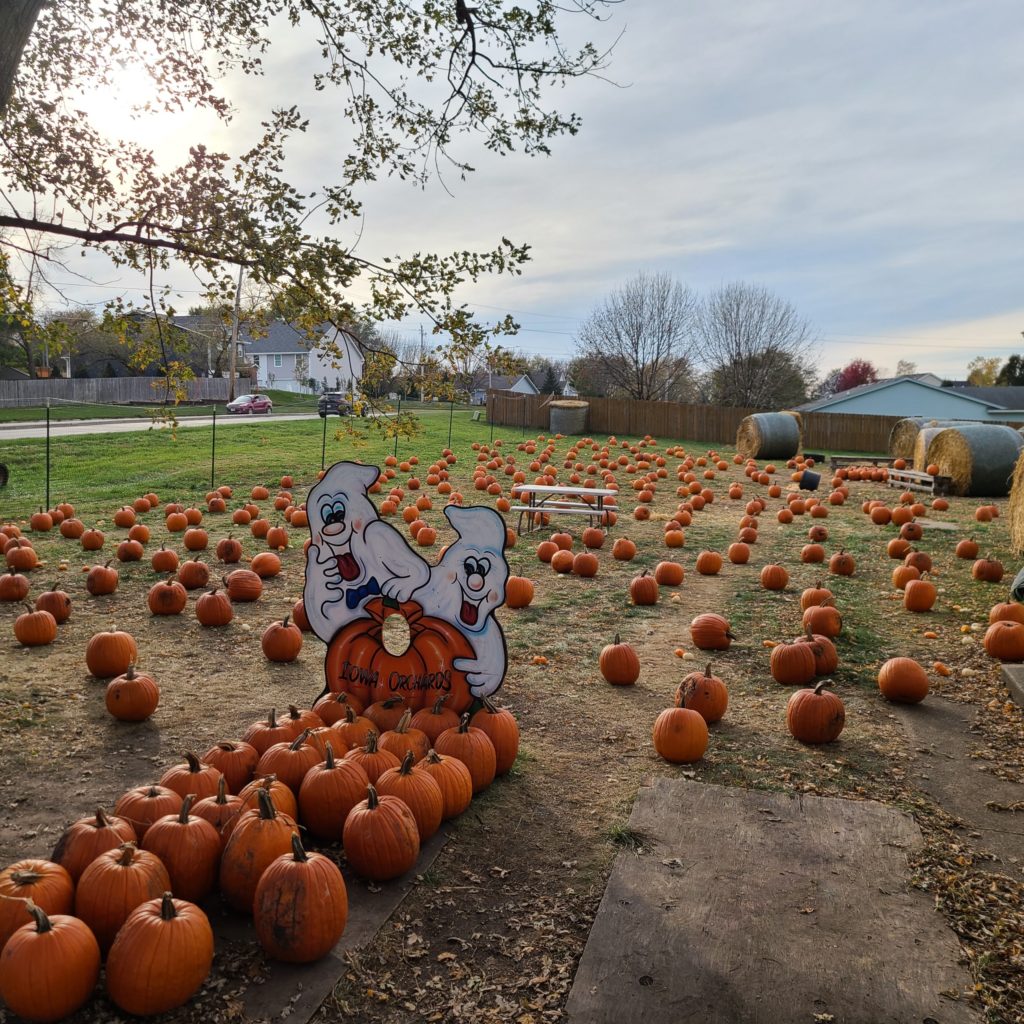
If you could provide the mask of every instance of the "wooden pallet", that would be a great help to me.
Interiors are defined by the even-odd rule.
[[[902,470],[890,469],[888,478],[886,482],[888,487],[898,487],[904,490],[920,491],[938,496],[951,494],[952,478],[945,476],[933,476],[927,473],[908,469]]]
[[[834,470],[841,467],[865,465],[877,467],[890,467],[900,457],[883,457],[869,458],[853,456],[831,456],[830,461],[830,467]],[[904,459],[908,468],[912,467],[913,459]]]

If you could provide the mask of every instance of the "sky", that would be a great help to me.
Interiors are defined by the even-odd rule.
[[[762,285],[793,304],[815,326],[819,374],[861,356],[890,373],[901,358],[944,377],[964,377],[969,358],[1024,351],[1022,252],[1024,195],[1024,14],[1018,1],[894,0],[823,4],[818,0],[740,0],[719,4],[680,0],[623,0],[602,25],[571,24],[573,38],[584,29],[602,46],[616,41],[605,79],[572,81],[556,98],[584,119],[579,136],[554,140],[552,156],[493,158],[467,144],[459,148],[477,173],[420,190],[387,179],[368,190],[359,244],[363,256],[413,250],[488,249],[504,236],[531,244],[533,258],[521,278],[492,277],[463,290],[460,297],[487,319],[512,312],[523,328],[510,347],[563,359],[573,355],[575,331],[590,312],[637,271],[667,273],[701,293],[737,279]],[[265,79],[228,88],[239,112],[228,136],[214,125],[210,140],[238,151],[247,146],[263,112],[286,96],[312,117],[312,130],[294,146],[289,170],[309,188],[327,181],[345,137],[329,95],[309,90],[311,40],[285,32],[270,54]],[[138,281],[87,258],[81,267],[96,283],[77,281],[63,290],[79,302],[96,303],[121,293],[139,299]],[[184,115],[141,126],[163,158],[211,130],[210,123]],[[198,300],[196,279],[182,272],[167,280],[180,291],[182,308]],[[93,109],[122,125],[118,99],[105,98]],[[400,324],[402,332],[418,337],[420,319]]]

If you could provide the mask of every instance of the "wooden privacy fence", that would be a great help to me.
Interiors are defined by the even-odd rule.
[[[606,398],[585,398],[589,405],[587,433],[635,437],[650,434],[659,439],[683,439],[725,446],[734,446],[739,423],[749,415],[777,410],[702,405]],[[902,417],[811,412],[803,415],[803,448],[808,451],[846,451],[883,454],[887,452],[889,435],[893,427]],[[544,431],[549,430],[550,395],[521,395],[508,392],[489,391],[487,405],[489,421],[495,424]]]
[[[54,402],[86,402],[102,404],[161,404],[166,398],[164,379],[153,377],[108,378],[56,378],[33,380],[0,380],[0,404],[25,405],[45,405],[48,399]],[[228,394],[228,382],[226,378],[198,378],[187,383],[188,402],[225,401]],[[169,399],[173,402],[173,391]]]

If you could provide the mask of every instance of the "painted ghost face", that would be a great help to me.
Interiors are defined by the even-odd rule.
[[[502,553],[504,538],[504,523],[494,514],[478,509],[458,509],[450,506],[444,512],[460,536],[446,552],[441,564],[451,585],[455,599],[450,606],[458,625],[470,632],[484,629],[491,611],[503,602],[508,573],[508,567]]]
[[[341,463],[334,466],[310,494],[309,507],[313,509],[320,522],[313,526],[314,537],[318,535],[321,542],[337,555],[338,570],[343,580],[350,582],[358,578],[362,571],[351,551],[351,542],[354,536],[360,534],[369,522],[377,517],[375,507],[367,498],[366,491],[377,479],[377,468],[351,463]]]

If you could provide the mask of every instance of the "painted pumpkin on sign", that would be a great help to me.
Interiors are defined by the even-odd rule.
[[[425,615],[418,604],[410,601],[400,605],[378,598],[367,603],[368,618],[358,619],[343,627],[329,645],[325,665],[327,687],[333,692],[347,692],[367,705],[398,695],[413,710],[432,706],[439,696],[448,695],[446,706],[460,714],[469,708],[473,700],[465,674],[455,669],[454,661],[461,658],[473,659],[473,652],[463,634],[444,621]],[[408,623],[409,639],[407,648],[402,653],[393,653],[384,645],[385,622],[391,615],[401,615]]]

